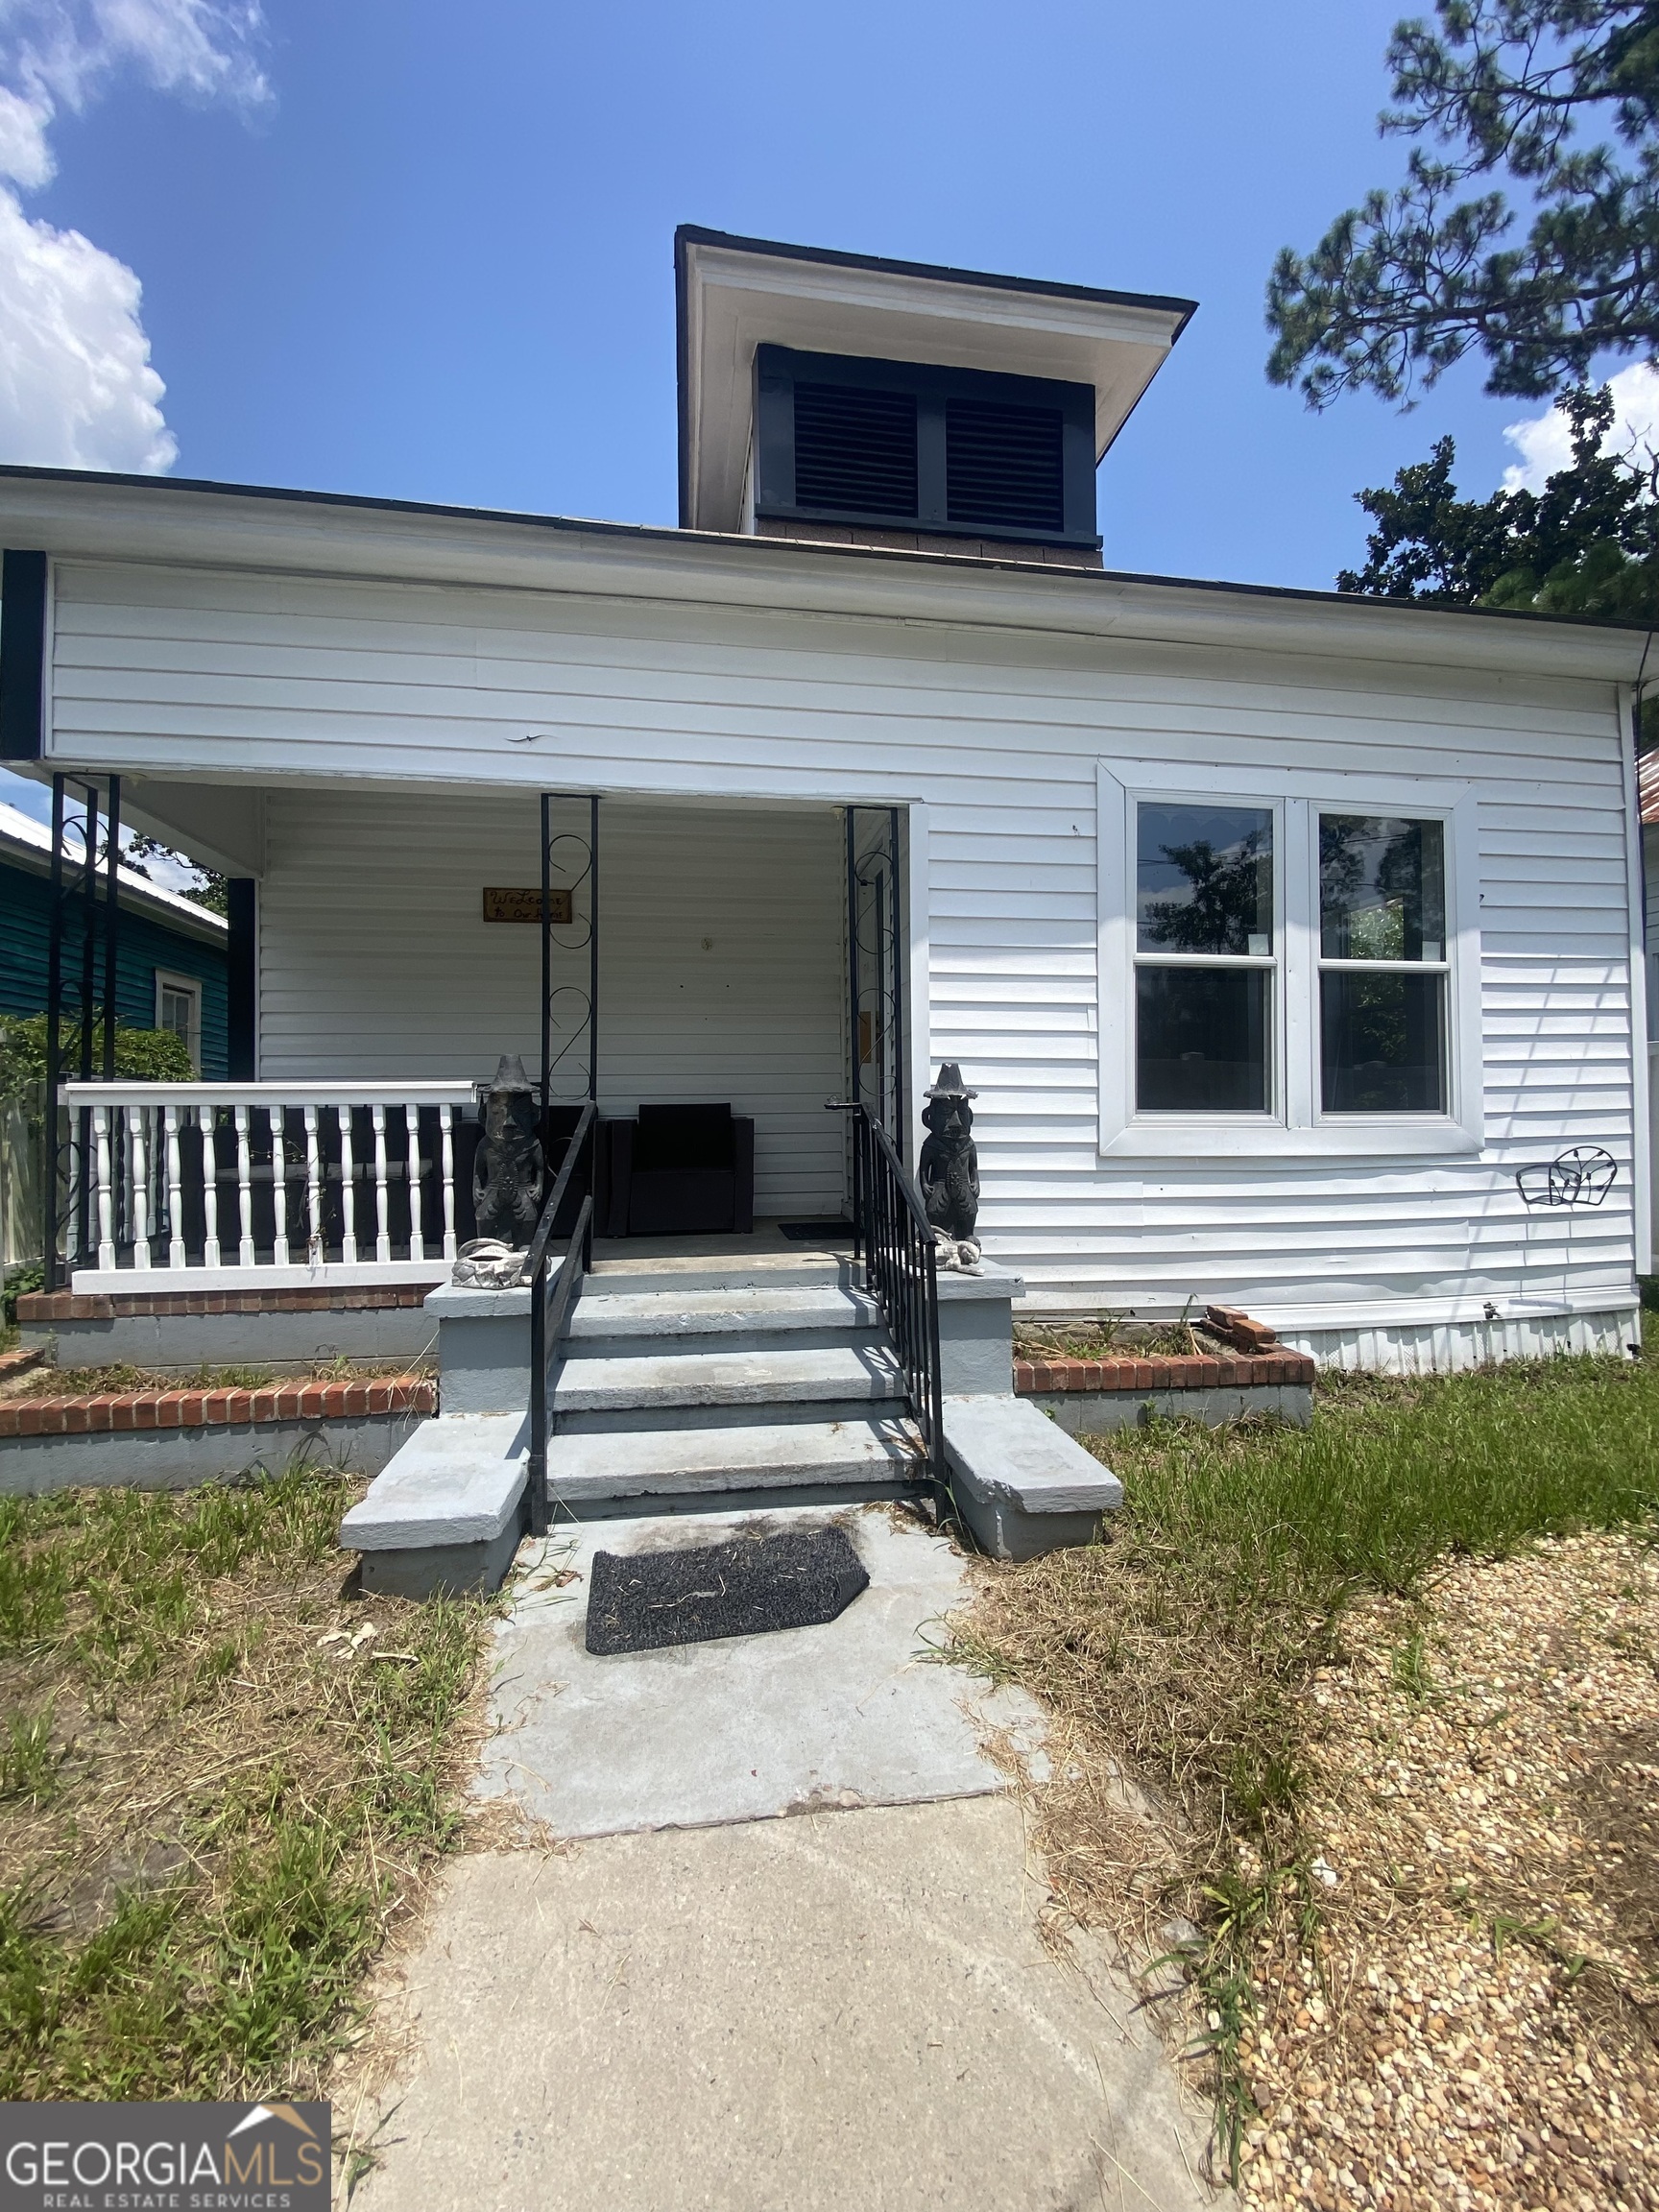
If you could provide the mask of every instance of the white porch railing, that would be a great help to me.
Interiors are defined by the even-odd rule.
[[[74,1290],[232,1288],[271,1285],[435,1283],[445,1278],[456,1251],[456,1159],[460,1113],[474,1097],[467,1081],[379,1083],[153,1083],[65,1082],[61,1091],[68,1156],[67,1244]]]

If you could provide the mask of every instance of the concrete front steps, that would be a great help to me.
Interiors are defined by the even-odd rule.
[[[601,1262],[576,1308],[555,1397],[548,1474],[553,1510],[581,1518],[616,1510],[706,1510],[756,1499],[810,1503],[897,1494],[914,1483],[921,1443],[906,1415],[903,1381],[874,1301],[849,1282],[844,1262],[766,1254],[745,1262]]]
[[[922,1449],[896,1358],[877,1310],[845,1259],[774,1252],[602,1258],[575,1306],[554,1394],[548,1454],[549,1503],[554,1521],[862,1502],[919,1491]],[[443,1288],[430,1294],[426,1311],[439,1327],[442,1411],[401,1451],[342,1525],[342,1543],[362,1552],[364,1586],[411,1596],[498,1583],[521,1529],[528,1447],[530,1291]],[[977,1276],[940,1276],[939,1300],[945,1448],[955,1508],[985,1549],[1006,1559],[1091,1540],[1123,1495],[1115,1476],[1011,1388],[1011,1304],[1022,1287],[1019,1278],[986,1263]]]
[[[729,1509],[749,1504],[859,1503],[917,1488],[921,1440],[908,1417],[902,1378],[874,1301],[850,1282],[848,1264],[830,1257],[765,1254],[723,1262],[708,1258],[598,1262],[573,1311],[553,1398],[547,1478],[553,1520]],[[342,1542],[362,1551],[365,1587],[411,1596],[497,1582],[517,1540],[528,1457],[529,1291],[442,1291],[431,1297],[439,1320],[443,1414],[425,1425],[342,1524]]]

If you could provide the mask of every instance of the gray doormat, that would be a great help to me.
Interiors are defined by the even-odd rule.
[[[778,1222],[779,1233],[787,1240],[814,1243],[828,1243],[853,1240],[854,1224],[843,1216]]]
[[[719,1545],[618,1555],[600,1551],[592,1556],[586,1644],[589,1654],[607,1656],[830,1623],[868,1587],[868,1575],[843,1528],[832,1526],[732,1540]]]

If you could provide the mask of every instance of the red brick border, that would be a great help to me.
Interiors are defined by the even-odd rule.
[[[1095,1359],[1058,1358],[1043,1360],[1017,1358],[1014,1362],[1014,1390],[1019,1396],[1050,1393],[1178,1391],[1260,1385],[1311,1384],[1316,1365],[1310,1356],[1280,1350],[1273,1353],[1232,1357],[1180,1356],[1123,1357]]]
[[[349,1311],[419,1308],[435,1284],[351,1286],[277,1286],[249,1290],[126,1292],[81,1294],[66,1291],[27,1293],[17,1297],[18,1321],[29,1324],[132,1317],[161,1317],[300,1311]]]
[[[19,1347],[0,1354],[0,1382],[28,1371],[41,1362],[46,1355],[41,1347]]]
[[[184,1427],[244,1426],[369,1415],[431,1414],[437,1410],[437,1384],[427,1377],[407,1374],[335,1382],[298,1381],[252,1389],[167,1389],[16,1400],[0,1403],[0,1439],[43,1435],[143,1431]]]

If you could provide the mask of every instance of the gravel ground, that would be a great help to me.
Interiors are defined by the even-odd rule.
[[[1261,2119],[1248,2132],[1241,2184],[1246,2206],[1376,2206],[1405,2212],[1474,2206],[1659,2209],[1659,1551],[1631,1533],[1558,1540],[1509,1562],[1457,1562],[1419,1603],[1368,1600],[1343,1619],[1344,1666],[1319,1673],[1308,1693],[1309,1831],[1326,1839],[1308,1879],[1324,1925],[1310,1951],[1263,1943],[1255,1977],[1260,2010],[1241,2056]]]

